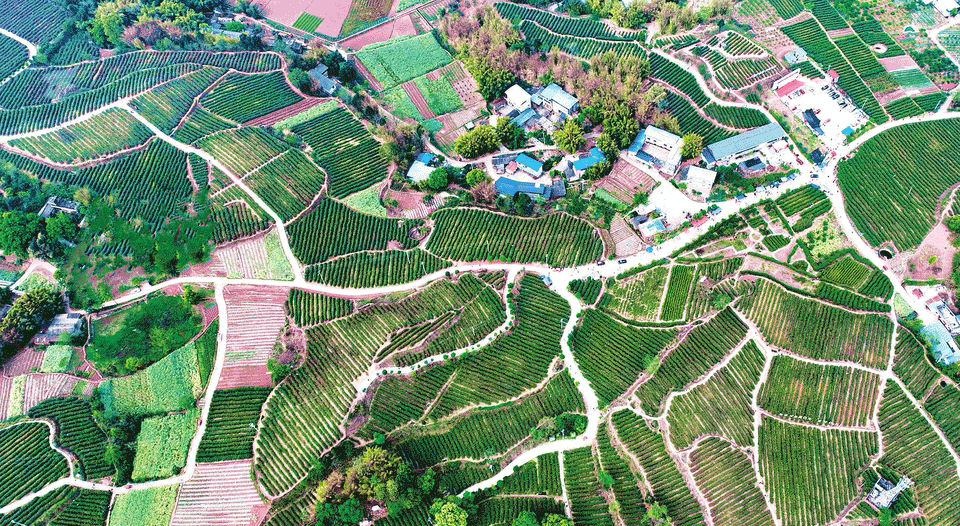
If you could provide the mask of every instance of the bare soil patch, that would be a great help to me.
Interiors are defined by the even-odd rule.
[[[929,280],[933,279],[944,280],[948,279],[951,271],[953,256],[957,249],[950,242],[951,234],[943,222],[939,222],[924,239],[922,243],[907,260],[904,277],[908,279],[923,280]]]
[[[888,57],[878,59],[887,72],[918,68],[917,63],[908,55],[900,55],[902,56]]]

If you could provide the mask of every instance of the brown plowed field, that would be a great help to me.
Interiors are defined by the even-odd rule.
[[[271,113],[243,123],[244,126],[271,126],[280,121],[287,118],[305,111],[315,106],[328,99],[311,97]]]
[[[436,117],[436,114],[429,108],[427,103],[419,89],[413,81],[409,81],[401,85],[411,99],[413,103],[425,120],[426,119],[431,119]]]

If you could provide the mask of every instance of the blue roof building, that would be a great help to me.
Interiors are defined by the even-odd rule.
[[[594,147],[589,150],[589,156],[577,160],[572,163],[573,169],[577,175],[581,175],[589,167],[602,162],[606,160],[605,156],[599,148]]]
[[[558,179],[550,184],[540,184],[532,182],[522,181],[515,180],[507,177],[500,177],[495,182],[495,189],[498,194],[513,196],[517,193],[524,193],[533,197],[539,197],[546,199],[561,197],[565,196],[566,192],[566,188],[563,181]]]
[[[922,328],[920,332],[929,340],[932,345],[932,352],[936,360],[945,365],[951,365],[960,362],[960,350],[952,336],[945,326],[940,322],[936,322]]]
[[[766,144],[774,142],[785,137],[786,133],[778,123],[774,122],[755,128],[726,139],[708,145],[703,151],[703,156],[709,165],[718,164],[725,164],[734,156],[753,151]]]
[[[523,128],[533,117],[538,115],[535,110],[531,108],[527,108],[512,120],[517,126]]]
[[[516,157],[516,162],[519,168],[524,171],[535,177],[542,175],[542,163],[525,154],[521,154]]]

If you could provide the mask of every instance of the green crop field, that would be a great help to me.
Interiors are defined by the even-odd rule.
[[[697,484],[712,507],[711,512],[715,524],[773,524],[773,519],[758,485],[754,478],[750,461],[744,453],[734,448],[732,444],[716,437],[709,437],[700,443],[691,455],[691,471]]]
[[[385,90],[416,78],[451,62],[452,58],[446,50],[441,47],[431,32],[412,37],[399,37],[382,42],[365,46],[357,52],[357,57]]]
[[[34,137],[12,140],[11,145],[24,151],[45,157],[54,162],[76,164],[88,160],[125,150],[144,143],[154,135],[150,130],[126,111],[111,108],[103,113],[77,124],[72,125],[57,131]]]
[[[195,432],[200,414],[199,409],[194,408],[181,413],[152,417],[143,420],[137,440],[132,476],[134,482],[165,478],[176,475],[186,464],[188,446]]]
[[[763,354],[751,339],[729,363],[706,382],[687,393],[682,394],[674,399],[668,418],[671,429],[671,439],[678,449],[686,448],[699,437],[706,434],[718,434],[743,447],[752,444],[753,438],[749,428],[752,424],[751,391],[759,379],[764,360]]]
[[[601,405],[606,405],[624,393],[626,389],[636,382],[640,373],[656,360],[659,352],[675,339],[676,331],[672,330],[642,329],[626,325],[599,311],[591,309],[585,312],[581,323],[573,333],[571,345],[578,362],[583,368],[584,374],[591,383],[601,400]]]
[[[169,526],[171,516],[175,507],[179,485],[166,485],[117,495],[110,516],[110,526]]]
[[[664,358],[651,379],[641,385],[635,394],[645,411],[649,414],[659,413],[667,395],[671,392],[680,390],[718,363],[746,336],[747,328],[732,309],[726,308],[708,321],[692,330],[683,341]]]
[[[5,79],[25,65],[28,57],[28,49],[20,43],[4,35],[0,35],[0,79]]]
[[[399,221],[394,219],[378,218],[356,212],[335,200],[327,198],[321,198],[312,210],[296,221],[288,229],[294,253],[301,262],[308,265],[321,262],[333,257],[364,250],[385,250],[389,242],[395,242],[405,249],[412,249],[418,244],[409,234],[413,229],[422,225],[422,221],[415,220]]]
[[[293,127],[292,131],[301,137],[313,150],[313,158],[317,163],[330,177],[329,195],[339,198],[363,190],[386,177],[388,162],[380,156],[378,151],[380,144],[351,113],[341,108],[337,108],[314,119]]]
[[[156,87],[131,101],[131,107],[166,134],[170,134],[180,123],[194,105],[196,99],[214,82],[227,72],[223,68],[205,67],[197,71],[188,74]]]
[[[10,427],[0,430],[0,501],[5,505],[28,494],[39,490],[49,483],[69,475],[66,458],[60,453],[51,448],[49,443],[50,429],[42,423],[31,422]]]
[[[460,261],[474,261],[478,260],[520,262],[543,262],[552,266],[565,266],[580,265],[599,258],[602,251],[602,242],[594,229],[586,222],[562,212],[538,218],[520,218],[478,209],[453,209],[439,211],[433,215],[437,225],[425,248],[438,256]]]
[[[274,72],[260,75],[244,75],[234,74],[228,77],[200,100],[201,105],[215,114],[234,122],[241,123],[249,121],[300,101],[301,97],[289,87],[282,72]]]
[[[261,408],[271,390],[269,387],[247,387],[227,390],[218,390],[214,392],[206,429],[198,449],[197,458],[198,462],[210,462],[248,458],[252,457],[252,445],[255,433],[255,427],[260,415]]]
[[[906,90],[918,90],[936,87],[934,85],[921,70],[916,69],[905,69],[890,72],[890,74],[898,84]]]
[[[951,119],[916,124],[907,124],[884,132],[868,141],[856,150],[852,159],[841,161],[838,166],[838,180],[845,197],[846,209],[855,225],[869,243],[875,246],[887,240],[893,241],[899,250],[912,248],[920,243],[934,223],[934,215],[940,195],[960,177],[960,173],[951,153],[960,148],[960,127],[957,120]],[[875,166],[884,166],[884,171],[874,170]]]
[[[768,379],[759,393],[758,405],[772,414],[785,419],[820,425],[841,425],[851,427],[866,427],[874,409],[874,402],[879,394],[880,376],[865,371],[834,366],[812,364],[784,356],[774,356]]]
[[[56,442],[58,446],[67,450],[78,458],[79,476],[88,480],[93,480],[108,476],[114,472],[114,467],[105,461],[104,455],[107,444],[107,437],[93,419],[90,404],[77,398],[50,398],[29,409],[28,415],[33,418],[46,418],[56,423],[58,427]]]
[[[652,321],[657,319],[659,313],[660,305],[670,268],[666,266],[660,266],[644,272],[636,276],[617,281],[612,287],[608,287],[600,304],[602,308],[631,319]]]
[[[754,322],[770,344],[810,358],[829,360],[845,360],[876,368],[886,367],[889,351],[892,325],[887,317],[876,314],[857,314],[821,303],[813,299],[807,299],[785,290],[780,286],[762,278],[758,283],[758,291],[752,296],[740,298],[738,305],[742,313]]]
[[[306,13],[302,13],[293,24],[293,27],[309,33],[315,32],[320,24],[323,20],[322,18]]]
[[[759,453],[760,467],[773,500],[778,503],[777,514],[785,525],[807,525],[831,521],[855,496],[862,494],[856,483],[857,472],[870,462],[869,457],[877,453],[878,438],[876,433],[838,430],[821,431],[817,429],[790,425],[765,416],[759,428]]]

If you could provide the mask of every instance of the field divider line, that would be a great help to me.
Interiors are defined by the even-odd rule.
[[[753,455],[748,455],[754,472],[755,480],[763,496],[765,504],[773,519],[775,526],[782,526],[782,520],[777,516],[776,507],[765,485],[765,481],[760,468],[759,432],[762,421],[762,416],[759,404],[759,394],[769,375],[772,365],[774,354],[762,339],[758,339],[756,343],[764,357],[764,364],[757,382],[751,394],[751,409],[753,413],[752,440]]]

